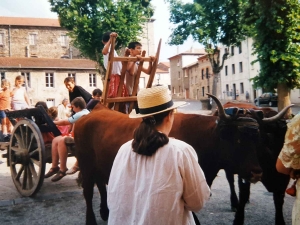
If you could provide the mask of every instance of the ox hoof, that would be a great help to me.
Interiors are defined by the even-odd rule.
[[[102,219],[102,220],[107,221],[108,219],[109,213],[108,209],[100,209],[100,215]]]

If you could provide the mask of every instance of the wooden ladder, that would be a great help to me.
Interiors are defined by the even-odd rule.
[[[143,50],[142,55],[136,74],[135,73],[134,84],[132,92],[132,96],[125,97],[121,97],[122,93],[122,88],[123,86],[128,62],[134,62],[138,61],[136,57],[129,57],[127,54],[123,57],[114,57],[115,41],[116,37],[112,37],[106,74],[103,86],[103,91],[102,95],[101,104],[106,106],[110,103],[115,103],[114,110],[119,111],[120,109],[119,105],[123,102],[130,102],[130,107],[129,105],[128,114],[133,110],[134,104],[137,100],[137,94],[139,83],[140,76],[142,71],[143,64],[146,60],[146,62],[153,63],[151,71],[149,75],[149,79],[146,88],[150,88],[152,85],[157,67],[160,52],[161,44],[161,39],[160,39],[156,54],[154,60],[149,57],[145,57],[146,52]],[[122,67],[120,81],[117,94],[117,97],[113,98],[107,98],[111,71],[112,73],[113,63],[113,62],[117,61],[122,61]]]

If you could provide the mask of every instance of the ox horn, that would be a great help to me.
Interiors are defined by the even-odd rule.
[[[290,107],[294,106],[294,104],[290,104],[292,105],[287,106],[277,114],[275,116],[268,118],[264,118],[262,119],[263,123],[267,124],[268,123],[274,122],[282,118],[283,118],[283,117],[286,113]]]
[[[220,118],[220,119],[225,120],[229,120],[231,119],[229,115],[226,114],[223,106],[217,97],[208,93],[205,94],[207,95],[213,99],[216,103],[219,111],[218,114]]]

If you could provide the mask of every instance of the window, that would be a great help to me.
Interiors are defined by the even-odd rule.
[[[243,63],[241,62],[239,62],[239,72],[242,73],[243,71]]]
[[[68,77],[73,77],[73,78],[76,84],[76,73],[68,73]]]
[[[195,83],[194,82],[193,78],[194,80],[194,77],[192,75],[190,79],[191,84]]]
[[[4,33],[0,33],[0,45],[4,45]]]
[[[228,97],[229,95],[229,86],[230,85],[226,84],[226,93]]]
[[[178,79],[180,79],[181,75],[180,74],[180,70],[178,73]]]
[[[197,81],[197,76],[195,76],[195,83],[199,83]]]
[[[209,70],[210,69],[206,68],[206,76],[207,80],[209,76]]]
[[[26,81],[27,82],[27,86],[30,87],[31,87],[31,80],[30,73],[28,72],[21,72],[21,74],[25,79],[25,81],[23,84],[24,87],[26,87],[26,85],[25,83]]]
[[[29,44],[32,45],[36,45],[37,35],[38,34],[29,34]]]
[[[229,75],[228,74],[228,66],[225,66],[225,76]]]
[[[96,87],[96,74],[89,74],[89,86],[92,87]]]
[[[240,42],[238,48],[239,54],[243,53],[242,52],[242,46]]]
[[[202,81],[204,78],[204,69],[202,69]]]
[[[235,64],[232,64],[232,74],[235,74]]]
[[[211,87],[207,86],[207,92],[210,93],[210,88]]]
[[[233,57],[234,53],[234,46],[231,46],[231,54]]]
[[[6,78],[5,73],[6,72],[1,72],[1,80],[2,80]]]
[[[202,87],[202,96],[205,96],[205,87]]]
[[[60,38],[61,44],[61,46],[67,46],[67,35],[63,34],[62,34]]]
[[[244,87],[243,83],[240,83],[240,94],[244,94]]]
[[[54,87],[54,74],[52,73],[45,73],[45,81],[46,87]]]

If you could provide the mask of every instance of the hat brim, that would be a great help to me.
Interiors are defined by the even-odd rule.
[[[173,105],[170,107],[166,109],[156,112],[148,114],[137,114],[135,110],[131,110],[133,111],[129,114],[129,118],[141,118],[150,116],[154,115],[167,111],[174,109],[186,104],[187,103],[183,101],[179,101],[177,102],[173,102]]]

